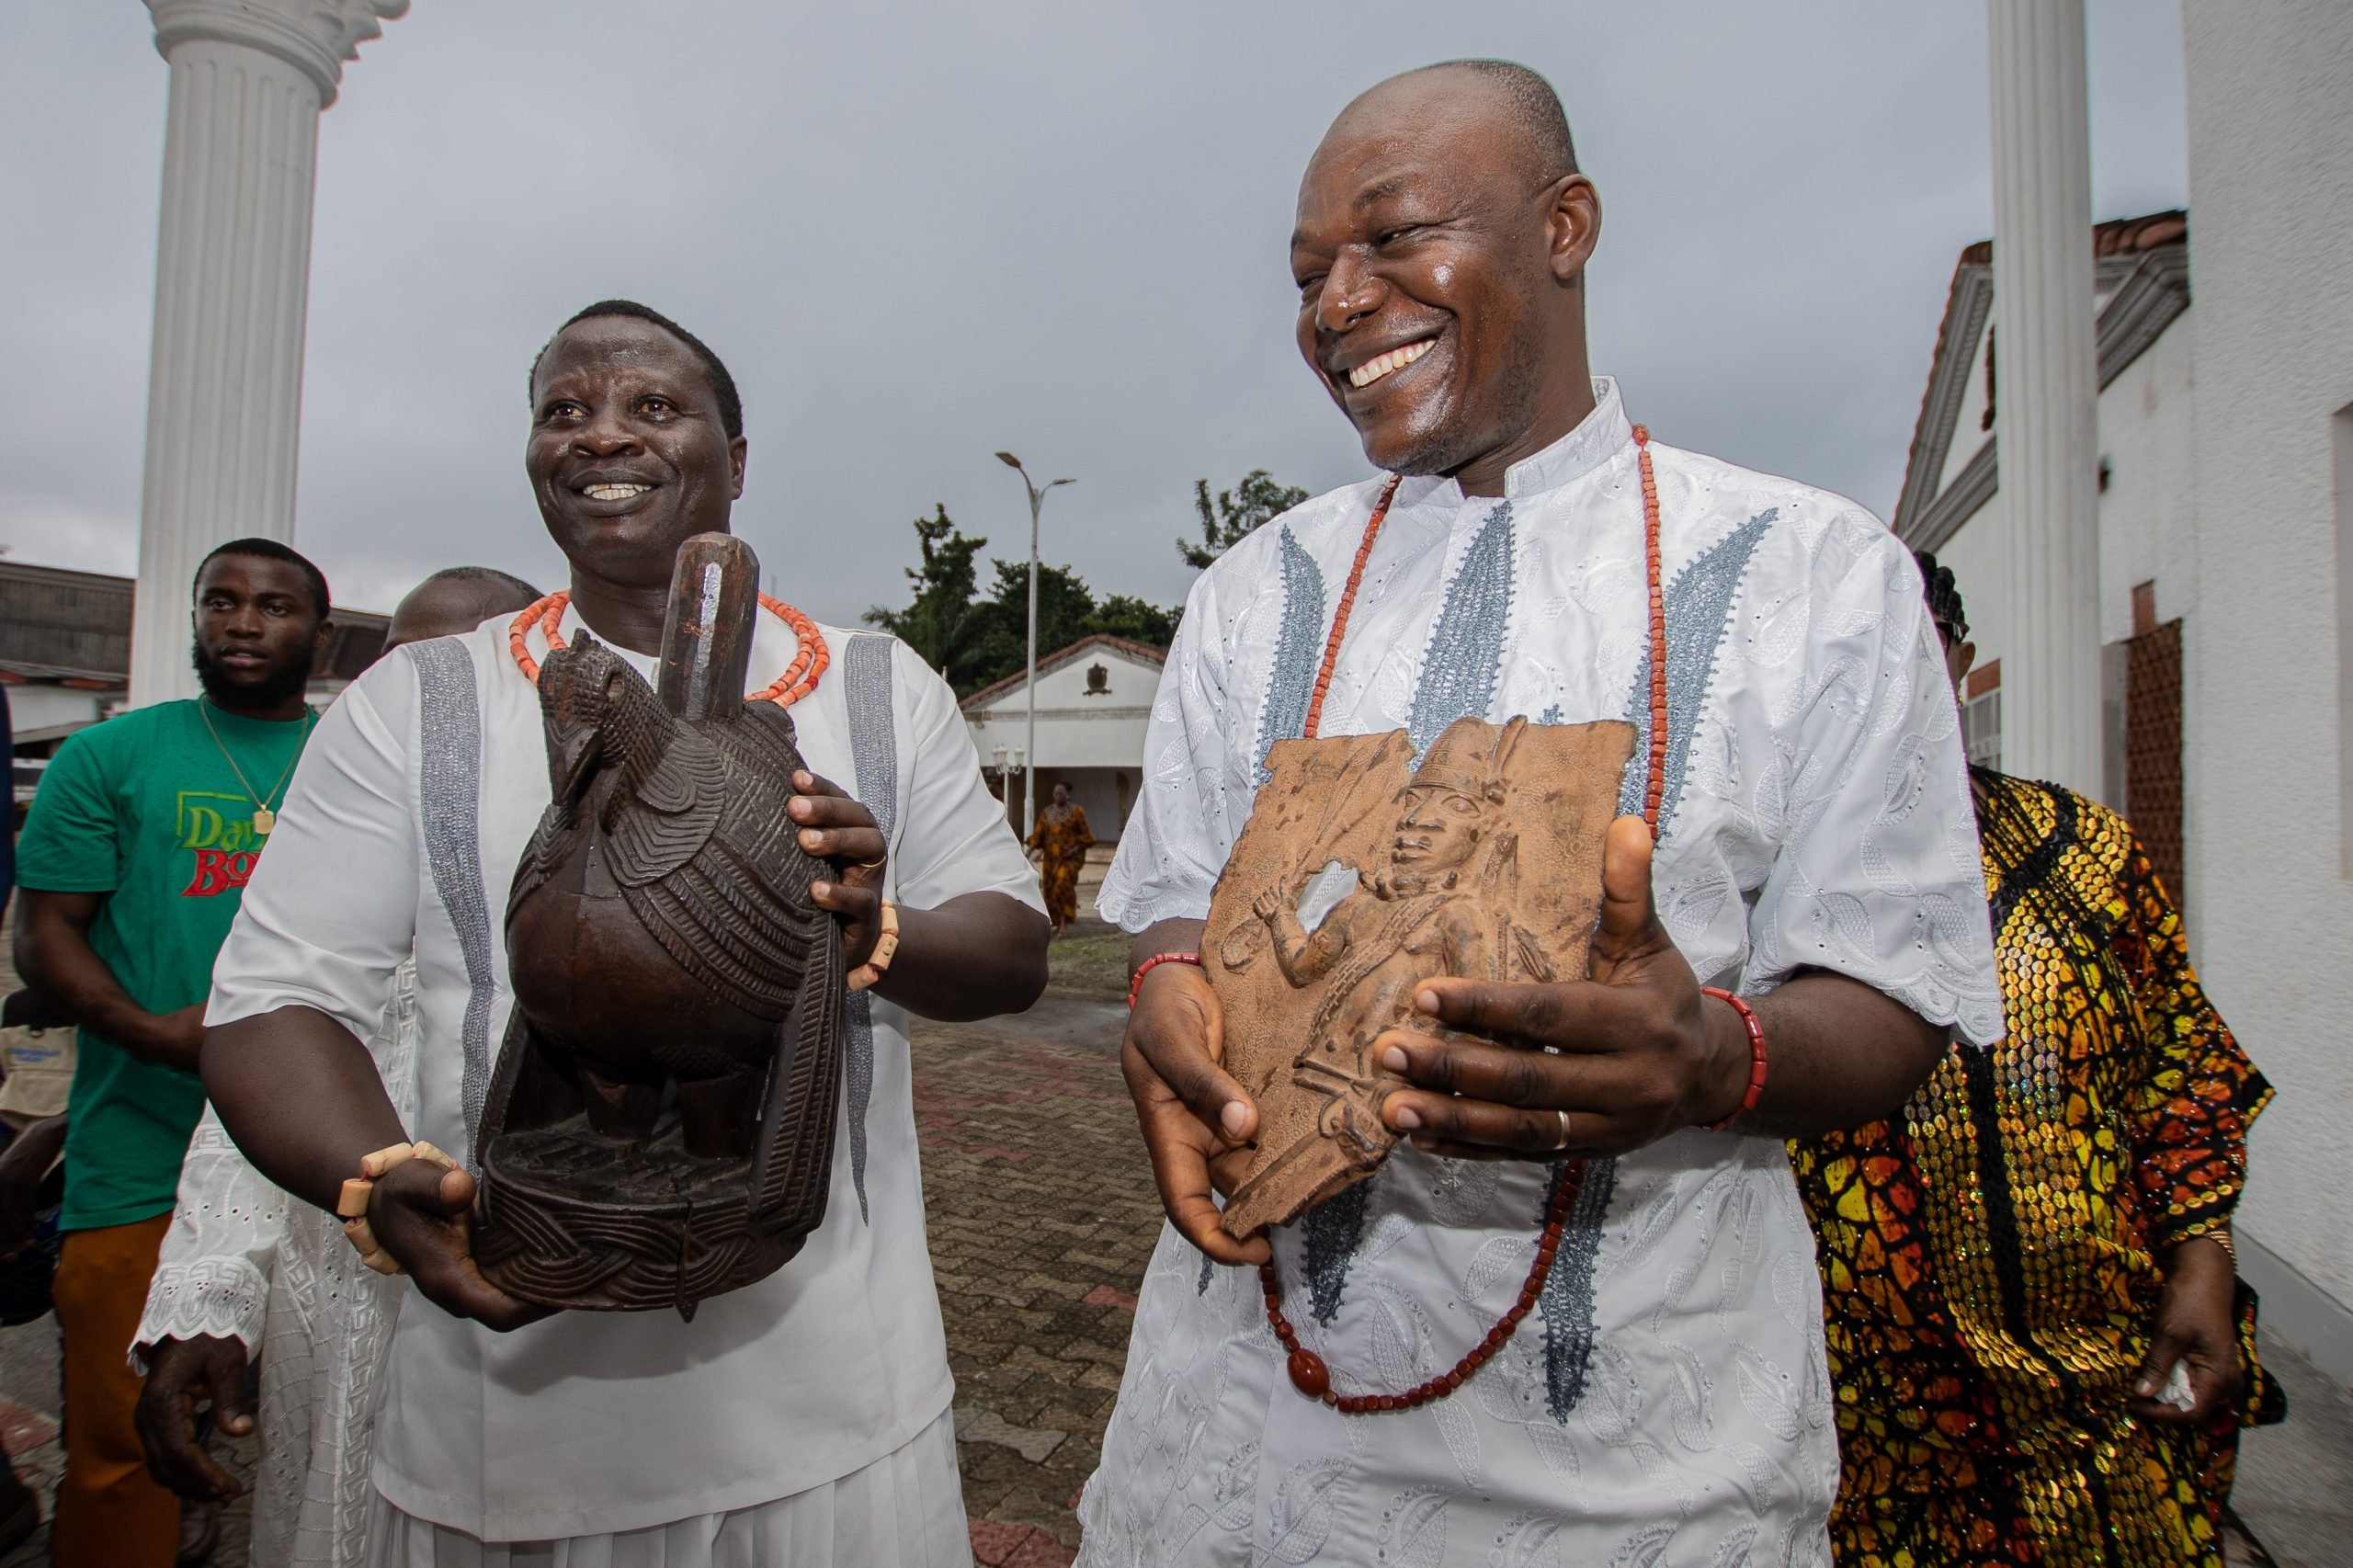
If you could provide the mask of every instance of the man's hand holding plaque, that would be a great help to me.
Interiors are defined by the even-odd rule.
[[[1640,816],[1628,815],[1609,824],[1603,858],[1603,899],[1583,983],[1496,983],[1457,978],[1432,979],[1416,993],[1416,1010],[1425,1018],[1479,1039],[1446,1040],[1415,1029],[1389,1030],[1375,1045],[1379,1065],[1410,1084],[1383,1100],[1383,1120],[1426,1151],[1457,1158],[1558,1159],[1562,1153],[1619,1153],[1641,1147],[1688,1126],[1713,1121],[1739,1102],[1750,1060],[1744,1040],[1711,1027],[1738,1018],[1727,1008],[1703,1008],[1699,982],[1658,919],[1651,892],[1652,840]]]

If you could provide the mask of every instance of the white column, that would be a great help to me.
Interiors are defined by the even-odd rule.
[[[2011,630],[2003,649],[2003,767],[2013,774],[2059,782],[2097,800],[2102,786],[2101,693],[2097,604],[2097,380],[2084,0],[1989,0],[1999,490],[2009,548],[2006,585]]]
[[[291,540],[318,115],[335,97],[342,68],[409,0],[146,0],[171,77],[164,166],[139,564],[131,649],[131,702],[135,706],[192,695],[188,593],[197,563],[215,545],[239,536]]]

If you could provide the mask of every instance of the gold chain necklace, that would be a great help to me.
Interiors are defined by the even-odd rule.
[[[267,795],[256,795],[240,766],[222,739],[210,717],[208,701],[199,698],[199,715],[210,737],[255,806],[251,820],[255,832],[266,836],[273,831],[276,814],[267,801],[278,796],[299,758],[316,714],[306,707],[302,728],[292,756]]]

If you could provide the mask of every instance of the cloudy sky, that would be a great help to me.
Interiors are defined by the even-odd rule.
[[[746,399],[750,482],[735,517],[790,599],[833,621],[902,597],[914,518],[938,504],[1009,558],[1025,553],[1026,503],[995,449],[1080,481],[1048,503],[1045,549],[1101,591],[1178,599],[1192,577],[1173,549],[1198,475],[1226,485],[1255,466],[1318,490],[1368,472],[1350,431],[1293,352],[1286,242],[1300,168],[1335,111],[1384,74],[1440,58],[1487,53],[1528,62],[1560,86],[1608,216],[1590,294],[1597,361],[1661,437],[1892,506],[1956,250],[1990,232],[1984,20],[1974,0],[1655,0],[1653,4],[1227,0],[818,5],[756,0],[420,0],[352,65],[321,127],[297,542],[324,565],[343,603],[381,609],[427,570],[471,560],[559,581],[521,474],[527,362],[563,315],[608,294],[642,298],[706,337],[730,363]],[[15,391],[0,429],[0,539],[17,559],[128,572],[135,556],[166,73],[137,0],[0,7],[1,369]],[[2091,0],[2094,203],[2100,218],[2157,210],[2186,199],[2178,10],[2161,0]]]

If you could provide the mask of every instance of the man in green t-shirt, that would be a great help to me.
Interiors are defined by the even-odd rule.
[[[126,1365],[204,1094],[196,1071],[211,971],[313,722],[304,688],[330,632],[328,585],[311,562],[277,541],[255,539],[223,544],[201,563],[194,585],[194,658],[204,697],[137,709],[70,737],[45,771],[18,846],[15,963],[26,981],[78,1026],[77,1064],[69,1101],[62,1251],[53,1290],[63,1345],[66,1469],[58,1494],[52,1552],[59,1567],[168,1568],[181,1546],[180,1500],[149,1478],[132,1419],[142,1380]]]

